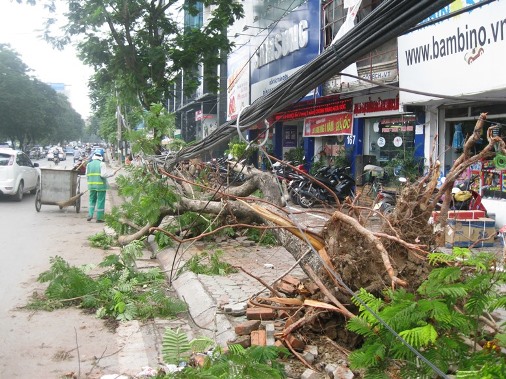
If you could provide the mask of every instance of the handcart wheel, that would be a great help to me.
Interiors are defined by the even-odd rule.
[[[35,208],[37,212],[40,212],[41,206],[41,192],[40,188],[38,188],[36,193],[35,200]]]
[[[76,213],[79,213],[80,212],[81,202],[81,197],[79,197],[76,201],[75,205],[76,211]],[[76,194],[78,195],[81,193],[79,192]]]

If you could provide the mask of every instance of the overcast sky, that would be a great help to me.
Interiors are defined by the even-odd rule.
[[[92,73],[91,69],[83,65],[76,56],[74,51],[71,47],[67,47],[61,52],[54,49],[39,37],[48,13],[40,6],[31,6],[18,4],[11,0],[0,0],[0,43],[7,43],[11,45],[12,49],[19,53],[21,58],[26,65],[34,70],[33,75],[43,82],[50,83],[63,83],[70,86],[70,101],[74,109],[85,118],[89,116],[90,112],[87,84],[87,79]]]

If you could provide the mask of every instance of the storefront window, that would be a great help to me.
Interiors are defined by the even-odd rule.
[[[394,116],[380,119],[377,125],[379,138],[378,138],[375,145],[379,153],[379,162],[385,164],[395,159],[404,159],[406,154],[413,154],[414,150],[415,120],[413,116]]]

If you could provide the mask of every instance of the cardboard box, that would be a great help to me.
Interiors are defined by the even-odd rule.
[[[495,224],[495,220],[488,218],[481,218],[477,219],[465,219],[461,220],[457,219],[448,219],[445,234],[445,246],[450,248],[453,247],[469,247],[475,242],[482,239],[488,239],[475,245],[474,247],[492,247],[494,244],[494,237],[496,233]]]
[[[486,211],[480,210],[449,210],[448,215],[448,219],[456,219],[460,220],[465,219],[477,219],[484,218],[486,217],[485,212]],[[431,213],[435,223],[439,222],[438,221],[439,216],[440,212],[439,211],[435,211]]]

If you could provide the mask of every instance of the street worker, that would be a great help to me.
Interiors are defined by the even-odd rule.
[[[107,178],[115,175],[117,171],[110,173],[107,172],[106,164],[103,161],[104,149],[97,149],[93,155],[91,162],[88,163],[86,167],[86,171],[89,194],[89,209],[87,221],[91,221],[93,217],[96,208],[96,223],[104,223],[105,203],[107,186],[108,188]]]

